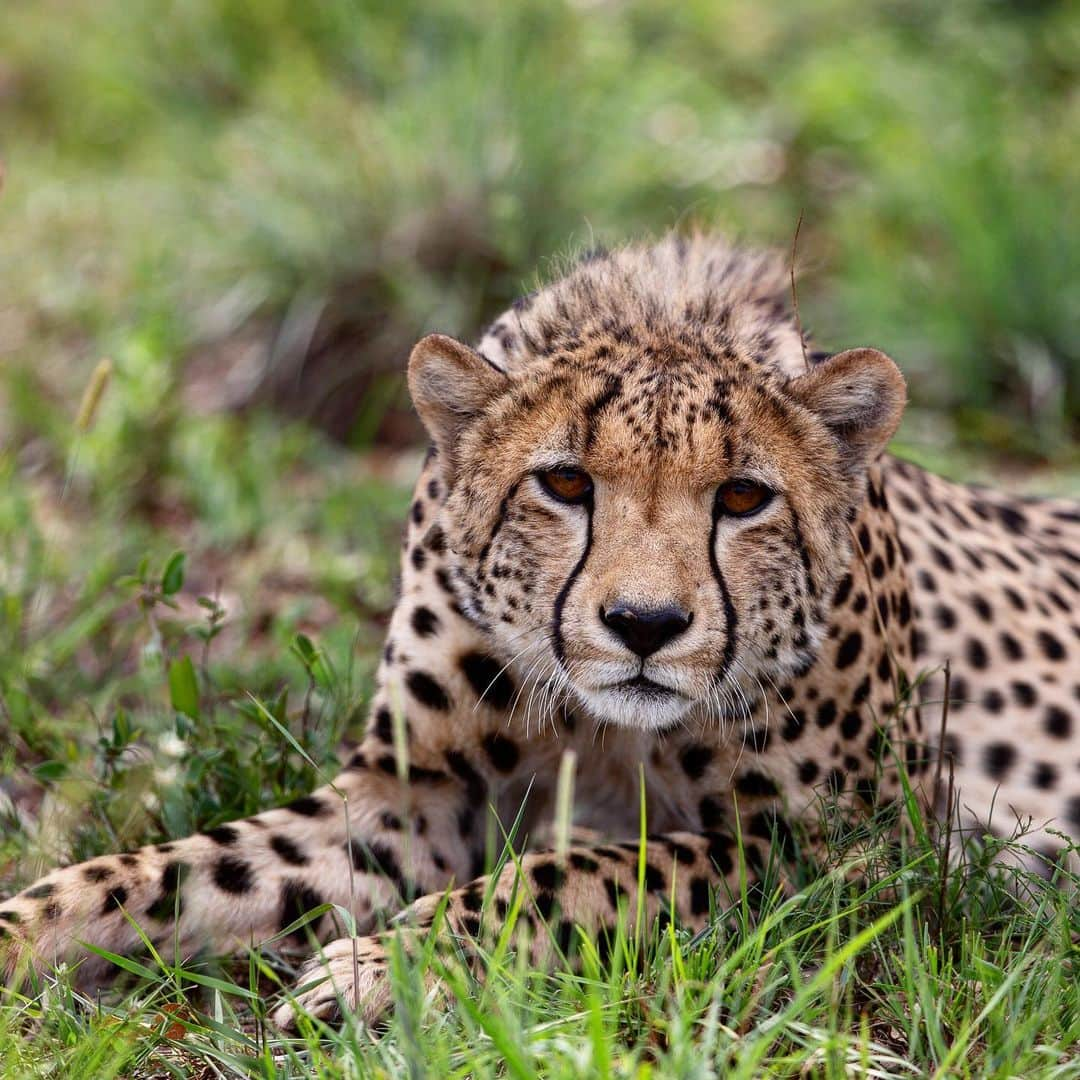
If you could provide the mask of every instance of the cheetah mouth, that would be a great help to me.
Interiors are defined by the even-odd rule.
[[[654,681],[640,673],[634,677],[601,687],[606,690],[630,690],[639,695],[650,697],[684,697],[677,689]]]

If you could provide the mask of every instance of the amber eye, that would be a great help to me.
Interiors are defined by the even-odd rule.
[[[588,473],[572,467],[559,467],[554,469],[540,471],[536,474],[541,484],[548,493],[558,500],[567,503],[583,503],[591,496],[593,488],[592,480]]]
[[[772,498],[772,492],[762,485],[750,480],[734,480],[721,485],[718,491],[718,504],[724,513],[734,516],[747,516],[762,508]]]

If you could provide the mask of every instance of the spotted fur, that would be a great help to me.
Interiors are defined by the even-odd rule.
[[[813,842],[823,798],[856,815],[897,799],[902,761],[919,799],[934,802],[935,744],[946,663],[951,669],[950,720],[942,749],[953,767],[958,826],[1011,831],[1019,818],[1049,863],[1061,857],[1060,833],[1080,837],[1080,508],[1064,501],[1016,499],[947,482],[882,453],[903,410],[904,383],[893,363],[877,351],[807,352],[785,304],[786,278],[777,260],[731,249],[709,236],[670,236],[654,247],[598,253],[497,319],[474,350],[441,335],[423,339],[410,358],[410,390],[434,441],[408,517],[399,601],[393,614],[366,736],[333,786],[209,833],[57,870],[0,907],[6,971],[79,957],[86,980],[103,973],[79,940],[119,952],[138,945],[129,915],[157,942],[218,952],[270,937],[326,902],[352,911],[362,938],[334,940],[303,978],[296,1002],[322,1016],[345,1004],[372,1020],[388,1005],[386,936],[421,933],[449,887],[448,923],[464,942],[501,923],[518,894],[536,958],[573,944],[576,926],[603,942],[620,909],[637,916],[639,776],[643,770],[651,835],[645,854],[645,916],[704,926],[718,897],[739,889],[736,830],[752,881],[774,856],[790,856],[800,831]],[[492,884],[483,877],[490,815],[508,825],[526,799],[522,830],[536,837],[550,819],[560,756],[573,749],[577,760],[575,823],[589,836],[561,856],[533,850]],[[656,647],[630,646],[609,616],[616,605],[640,618],[677,611],[675,631]],[[573,505],[553,499],[542,474],[569,465],[592,477],[590,495]],[[731,480],[749,480],[772,494],[751,517],[733,516],[716,493]],[[295,935],[334,938],[337,924],[325,914]],[[921,707],[897,709],[921,672]],[[276,1018],[289,1024],[294,1006],[285,1001]],[[395,929],[379,930],[391,913],[402,912]]]

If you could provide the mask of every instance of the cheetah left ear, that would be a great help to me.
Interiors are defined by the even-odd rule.
[[[461,434],[491,400],[507,387],[509,380],[505,373],[469,347],[445,335],[431,333],[413,347],[408,364],[408,383],[413,402],[438,451],[440,466],[448,484],[452,484],[457,462],[457,449]]]
[[[842,445],[847,466],[854,472],[866,466],[882,452],[898,427],[906,401],[906,383],[896,364],[886,354],[871,348],[857,348],[836,354],[807,373],[790,381],[786,388],[789,394],[826,424]]]

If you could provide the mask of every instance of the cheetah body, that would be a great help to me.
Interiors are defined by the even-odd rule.
[[[400,597],[391,620],[366,736],[330,788],[205,834],[57,870],[0,907],[9,976],[28,958],[39,967],[80,955],[79,939],[119,952],[138,943],[126,914],[186,953],[231,949],[278,933],[310,908],[329,901],[353,912],[362,941],[332,941],[321,962],[332,980],[299,993],[298,1004],[322,1016],[353,1005],[371,1019],[387,1004],[381,916],[402,909],[406,923],[423,926],[449,887],[448,922],[469,939],[494,905],[496,923],[521,883],[510,866],[491,889],[482,876],[496,836],[520,815],[517,841],[546,842],[563,761],[573,762],[575,835],[569,848],[524,856],[525,926],[554,925],[565,943],[576,924],[596,932],[636,901],[637,833],[643,791],[648,825],[645,915],[655,917],[672,897],[680,920],[702,926],[724,888],[739,889],[739,849],[752,876],[791,851],[795,821],[813,845],[824,800],[858,816],[898,798],[904,770],[918,797],[959,828],[1014,833],[1018,821],[1046,865],[1061,857],[1063,836],[1080,837],[1080,506],[1061,500],[1019,499],[948,482],[882,453],[903,409],[903,382],[890,360],[872,350],[809,354],[785,305],[786,275],[774,259],[732,250],[712,237],[670,237],[655,246],[593,256],[501,316],[473,350],[437,335],[420,342],[410,362],[410,389],[435,444],[419,479],[404,542]],[[611,614],[618,608],[644,617],[675,610],[677,627],[645,645]],[[737,480],[765,499],[747,516],[730,512],[720,493]],[[566,473],[591,484],[583,501],[554,498],[545,478]],[[335,936],[326,915],[311,925],[324,940]],[[102,974],[98,960],[81,957],[87,979]],[[296,1006],[286,1001],[277,1018],[290,1023]]]

